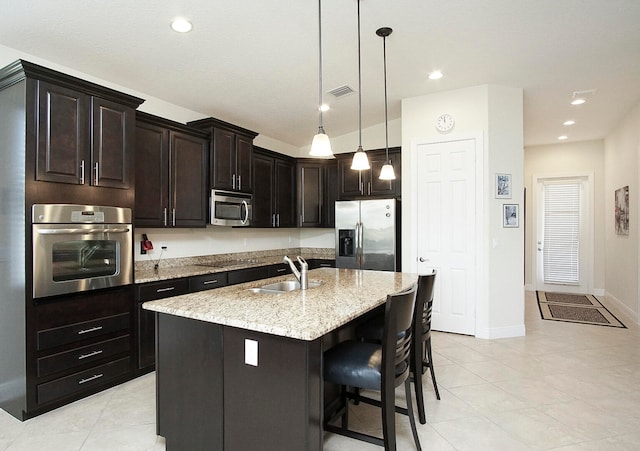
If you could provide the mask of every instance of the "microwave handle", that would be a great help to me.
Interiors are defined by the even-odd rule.
[[[241,221],[243,225],[246,224],[249,218],[249,212],[248,203],[244,200],[243,199],[242,204],[244,207],[245,213],[245,217]]]

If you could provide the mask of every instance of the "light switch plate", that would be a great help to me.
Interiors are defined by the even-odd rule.
[[[258,342],[254,340],[245,339],[245,364],[254,366],[258,366]]]

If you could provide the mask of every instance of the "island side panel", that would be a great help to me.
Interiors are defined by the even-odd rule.
[[[166,451],[195,450],[223,450],[223,334],[221,325],[166,314],[156,313],[156,356],[157,434],[166,438]]]
[[[257,449],[264,451],[301,450],[322,450],[322,428],[321,424],[323,399],[321,374],[322,350],[321,339],[310,341],[299,340],[229,327],[224,327],[224,376],[225,386],[224,409],[225,418],[224,451],[243,451]],[[245,340],[250,340],[257,343],[257,366],[246,363]]]

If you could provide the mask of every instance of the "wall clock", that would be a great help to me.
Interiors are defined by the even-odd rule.
[[[451,130],[454,126],[455,122],[453,118],[450,114],[442,114],[437,118],[436,125],[436,129],[441,132],[447,132]]]

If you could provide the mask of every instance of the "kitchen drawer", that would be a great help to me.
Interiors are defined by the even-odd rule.
[[[326,267],[331,268],[335,268],[335,260],[331,259],[312,259],[309,263],[310,269],[314,269]]]
[[[263,267],[249,268],[236,270],[228,272],[228,284],[230,285],[268,278],[268,270],[266,266],[261,266]]]
[[[198,276],[190,277],[189,282],[189,286],[190,292],[194,292],[206,290],[226,286],[228,282],[228,277],[226,272],[221,272]]]
[[[37,377],[43,377],[58,372],[67,370],[76,366],[82,365],[122,353],[130,350],[130,335],[127,334],[120,337],[102,341],[89,345],[77,348],[37,359]]]
[[[281,275],[291,274],[291,269],[289,265],[285,263],[280,263],[282,264],[276,264],[268,266],[268,277],[273,277]]]
[[[88,389],[103,384],[109,380],[125,375],[130,371],[130,357],[125,357],[102,365],[42,384],[37,386],[37,403],[42,404],[71,395],[77,392]]]
[[[175,279],[158,282],[154,282],[143,284],[138,287],[138,300],[142,302],[170,297],[188,293],[189,291],[189,279],[185,278]]]
[[[69,325],[43,330],[37,332],[37,350],[41,350],[54,347],[73,342],[92,338],[98,336],[130,328],[131,315],[128,313],[124,313],[94,320],[76,323]]]

